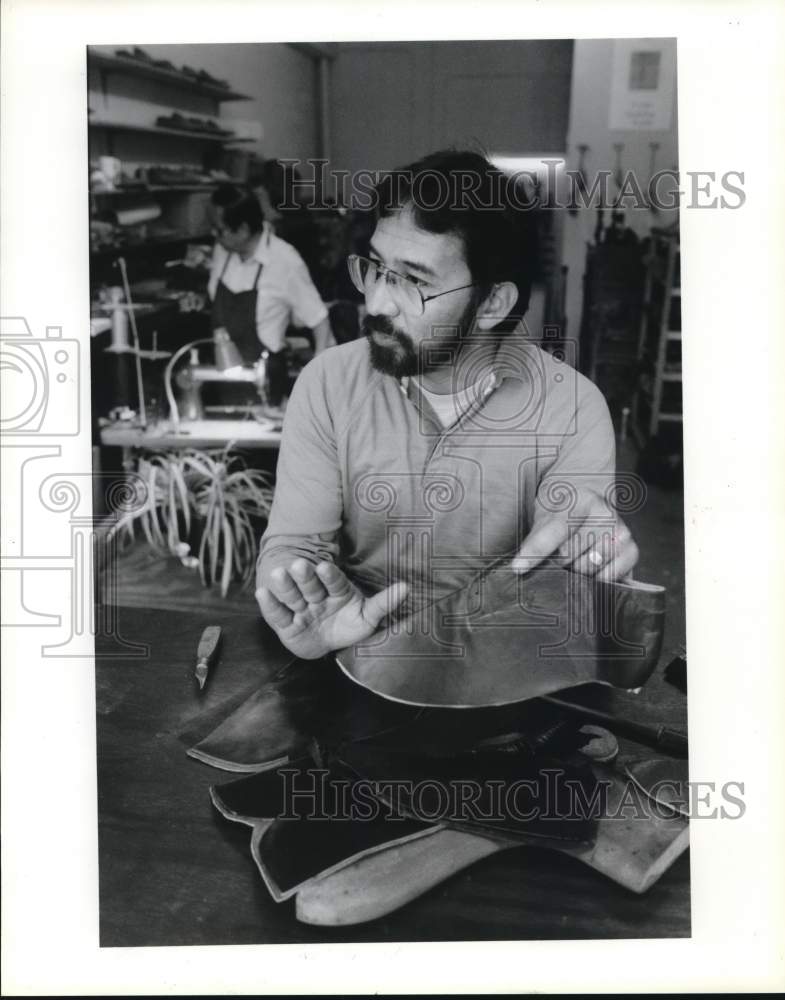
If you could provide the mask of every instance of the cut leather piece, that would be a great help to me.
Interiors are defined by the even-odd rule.
[[[629,783],[613,770],[593,763],[591,767],[595,782],[606,786],[604,814],[598,820],[590,843],[472,827],[451,828],[446,823],[426,823],[410,819],[391,819],[387,810],[371,821],[303,818],[280,819],[281,803],[286,800],[280,769],[247,777],[210,789],[214,806],[228,819],[251,827],[251,853],[257,868],[273,898],[279,902],[297,893],[297,915],[300,920],[332,926],[377,918],[395,910],[468,865],[498,850],[530,845],[556,850],[572,857],[635,893],[646,892],[688,846],[688,822],[683,818],[643,810],[629,797]],[[364,770],[375,760],[383,775],[390,776],[390,756],[377,751],[376,755],[363,753]],[[351,772],[333,756],[328,773],[334,781],[342,782]],[[287,766],[303,776],[317,767],[311,757],[304,757]],[[294,811],[304,818],[319,798],[294,801]],[[480,762],[482,775],[489,773],[485,761]]]
[[[690,809],[688,764],[686,760],[669,757],[638,758],[627,763],[624,770],[641,791],[667,811],[688,818]]]
[[[439,758],[355,743],[336,748],[332,758],[357,779],[371,784],[379,798],[401,815],[507,838],[519,838],[525,842],[565,840],[590,844],[595,834],[596,817],[582,814],[576,807],[576,797],[582,802],[591,802],[597,783],[587,762],[571,763],[542,754],[533,755],[525,748],[481,748],[449,758]]]
[[[641,583],[603,583],[547,563],[523,576],[511,572],[509,561],[499,562],[480,573],[470,586],[374,634],[367,642],[337,652],[338,663],[350,678],[374,693],[403,704],[457,708],[495,706],[517,702],[592,681],[629,689],[641,688],[656,666],[662,646],[665,604],[665,589]]]
[[[273,819],[287,813],[287,790],[291,785],[291,779],[281,772],[285,771],[299,775],[319,768],[310,755],[304,755],[282,765],[226,783],[212,786],[210,790],[211,799],[214,805],[227,819],[252,825],[257,819]],[[316,793],[320,795],[320,788],[315,784]]]
[[[493,854],[521,846],[518,842],[508,844],[459,830],[434,827],[432,836],[384,847],[369,853],[335,872],[313,879],[298,890],[295,899],[295,912],[298,921],[317,926],[349,926],[384,917],[406,905],[460,871]]]
[[[605,782],[607,789],[605,815],[600,818],[594,843],[590,846],[565,844],[562,850],[633,892],[645,893],[689,846],[689,823],[683,816],[663,816],[657,811],[630,800],[630,781],[611,768],[601,764],[592,764],[597,781]]]
[[[307,744],[307,739],[292,723],[286,708],[286,701],[278,685],[273,682],[258,690],[204,739],[187,751],[188,756],[221,769],[240,773],[257,771],[284,763]]]
[[[429,836],[441,829],[438,825],[422,823],[409,819],[380,818],[369,822],[361,822],[348,820],[324,820],[317,823],[313,821],[277,819],[263,829],[258,837],[252,840],[251,853],[269,891],[276,901],[288,899],[315,878],[335,872],[381,849]]]
[[[516,743],[527,748],[533,754],[547,749],[552,754],[568,753],[587,742],[579,734],[579,724],[566,717],[560,709],[539,699],[534,699],[528,702],[456,712],[452,709],[402,707],[413,713],[408,721],[359,739],[342,736],[342,727],[335,725],[332,743],[360,742],[376,747],[402,750],[437,757],[448,757],[480,747],[485,742]],[[349,680],[339,671],[349,689],[363,690]],[[322,738],[321,742],[329,747],[330,743]]]
[[[296,898],[296,916],[302,922],[322,926],[345,926],[380,918],[393,912],[473,863],[492,854],[521,845],[520,840],[490,839],[483,834],[450,828],[438,830],[431,838],[395,845],[370,853],[351,864],[313,880],[302,887]],[[594,841],[590,846],[564,842],[547,844],[549,848],[572,857],[632,892],[640,895],[650,889],[688,847],[688,823],[680,817],[660,818],[655,815],[626,819],[620,815],[622,803],[627,801],[627,782],[614,770],[596,764],[592,766],[597,781],[606,783],[608,789],[606,815],[599,819]]]
[[[251,855],[273,899],[279,902],[288,898],[317,876],[332,873],[379,849],[436,833],[441,826],[399,817],[390,817],[390,810],[380,804],[375,816],[361,821],[342,817],[346,772],[336,765],[329,769],[319,768],[313,758],[303,757],[285,766],[210,788],[212,804],[228,820],[251,827]],[[313,795],[291,795],[292,780],[298,790],[313,789]]]
[[[206,737],[188,751],[188,755],[212,766],[237,773],[254,772],[277,766],[302,753],[314,737],[325,739],[363,738],[409,722],[419,713],[410,707],[393,704],[351,684],[330,659],[309,661],[296,659],[284,666],[272,680],[264,684]]]
[[[379,697],[349,680],[332,658],[318,661],[293,660],[263,685],[197,745],[187,751],[188,755],[212,766],[236,773],[254,773],[278,766],[303,753],[313,738],[329,745],[350,740],[366,740],[392,747],[396,746],[444,757],[474,746],[478,741],[514,731],[529,742],[533,750],[550,739],[553,752],[568,752],[579,745],[563,730],[561,742],[553,740],[563,714],[545,702],[536,701],[456,712],[452,710],[404,705]]]

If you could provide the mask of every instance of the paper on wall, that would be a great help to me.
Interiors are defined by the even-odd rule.
[[[641,131],[669,130],[671,126],[676,70],[676,39],[619,39],[614,41],[609,114],[609,129],[614,130]]]

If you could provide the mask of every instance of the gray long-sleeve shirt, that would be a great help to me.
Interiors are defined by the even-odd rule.
[[[258,559],[258,583],[267,585],[272,570],[301,556],[315,563],[323,559],[336,561],[365,594],[375,592],[400,579],[410,583],[410,595],[401,612],[408,612],[463,587],[490,560],[518,551],[540,507],[565,510],[574,488],[588,487],[603,495],[613,489],[615,458],[613,430],[606,404],[599,390],[565,362],[559,362],[516,332],[499,338],[486,335],[485,346],[463,357],[470,369],[467,384],[483,384],[486,391],[457,423],[445,430],[413,380],[403,383],[371,368],[367,343],[362,339],[322,353],[305,368],[296,384],[285,417],[273,507]]]

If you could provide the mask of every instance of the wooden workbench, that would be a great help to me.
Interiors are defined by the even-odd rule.
[[[519,847],[475,864],[390,916],[370,923],[336,929],[311,927],[296,921],[293,900],[276,905],[265,888],[249,854],[249,829],[223,820],[210,805],[209,786],[234,778],[186,756],[186,750],[213,729],[286,659],[287,654],[253,609],[253,597],[246,595],[224,602],[199,587],[176,562],[162,563],[158,581],[145,568],[145,557],[137,557],[136,571],[146,571],[144,587],[131,584],[127,566],[118,595],[117,624],[123,640],[146,643],[148,654],[138,659],[118,657],[116,641],[99,638],[96,669],[97,705],[101,946],[275,943],[290,942],[684,937],[690,934],[689,858],[683,854],[646,895],[636,896],[573,859],[537,848]],[[663,681],[661,666],[638,697],[593,685],[571,692],[571,697],[640,721],[686,728],[686,697]],[[224,626],[222,655],[202,696],[193,677],[194,653],[202,630],[208,623]],[[622,752],[640,755],[641,747],[622,742]],[[197,602],[189,607],[187,593],[191,586]]]
[[[280,446],[281,430],[260,424],[253,420],[227,419],[207,419],[195,421],[182,421],[178,428],[174,428],[168,420],[142,428],[129,424],[117,423],[100,429],[100,442],[103,446],[153,450],[187,448],[217,448],[232,442],[239,448],[258,449],[276,449]]]

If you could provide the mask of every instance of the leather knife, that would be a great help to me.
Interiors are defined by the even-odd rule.
[[[197,651],[197,660],[194,675],[199,685],[200,691],[204,689],[208,674],[209,667],[215,661],[222,633],[221,627],[213,625],[205,628],[202,634]]]

